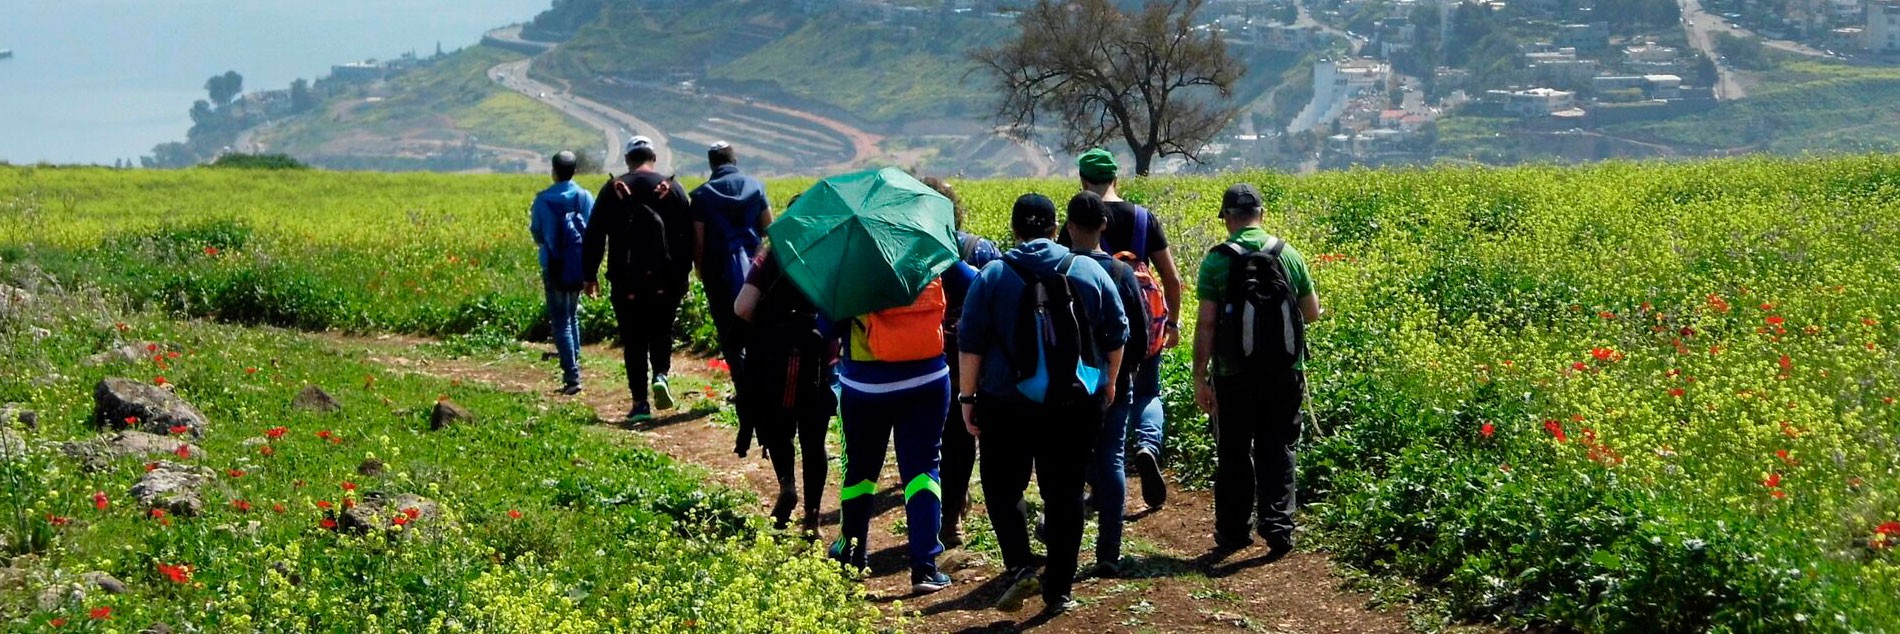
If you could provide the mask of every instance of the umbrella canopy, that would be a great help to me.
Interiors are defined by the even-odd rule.
[[[887,168],[826,178],[809,189],[766,230],[785,273],[828,319],[844,319],[913,303],[924,289],[957,261],[953,203],[900,169]]]

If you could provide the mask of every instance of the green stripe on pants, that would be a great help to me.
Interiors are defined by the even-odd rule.
[[[942,491],[939,483],[928,474],[919,474],[910,481],[905,490],[905,500],[907,504],[915,494],[928,489],[937,499],[942,500]]]
[[[841,501],[848,501],[860,497],[875,493],[876,485],[875,481],[865,480],[853,485],[841,489],[840,498]]]

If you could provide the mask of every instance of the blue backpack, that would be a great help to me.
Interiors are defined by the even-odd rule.
[[[723,252],[709,258],[708,267],[722,275],[722,280],[725,284],[726,299],[736,299],[738,292],[751,272],[754,252],[760,247],[761,241],[757,231],[749,222],[743,227],[735,226],[735,221],[723,209],[707,214],[711,236],[707,236],[709,244],[723,244]]]
[[[588,219],[580,212],[581,197],[569,197],[570,205],[556,221],[556,242],[550,246],[549,270],[557,286],[565,290],[577,289],[591,277],[585,271],[583,249]]]

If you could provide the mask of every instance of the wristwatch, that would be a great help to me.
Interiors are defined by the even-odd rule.
[[[977,396],[973,394],[971,395],[958,395],[956,398],[957,402],[963,405],[975,405],[977,402]]]

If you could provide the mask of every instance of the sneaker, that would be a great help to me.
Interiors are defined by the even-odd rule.
[[[1147,446],[1137,450],[1133,463],[1140,478],[1144,502],[1152,509],[1159,509],[1166,503],[1167,489],[1156,452]]]
[[[666,375],[657,375],[651,386],[651,390],[653,398],[653,405],[660,411],[672,410],[675,404]]]
[[[1074,599],[1072,595],[1064,595],[1056,597],[1045,597],[1045,606],[1043,611],[1043,615],[1048,616],[1057,616],[1065,613],[1080,607],[1080,603]]]
[[[793,490],[788,488],[781,488],[770,515],[775,519],[774,526],[779,530],[784,530],[789,526],[791,515],[799,500],[797,493]]]
[[[965,542],[959,525],[952,523],[945,523],[940,531],[939,540],[941,545],[947,549],[956,548],[963,546]]]
[[[1112,579],[1119,578],[1120,574],[1119,566],[1115,563],[1107,561],[1098,561],[1084,572],[1082,576],[1085,578],[1106,579]]]
[[[948,588],[953,582],[949,576],[939,571],[934,571],[926,575],[912,574],[912,591],[917,594],[927,594],[937,592]]]
[[[1243,536],[1232,538],[1216,534],[1215,537],[1216,549],[1222,551],[1238,551],[1251,547],[1254,543],[1252,538]]]
[[[580,394],[582,391],[582,386],[578,384],[567,384],[558,392],[565,396],[572,396]]]
[[[1010,579],[1010,584],[996,604],[996,609],[1006,613],[1012,613],[1020,611],[1027,600],[1040,592],[1041,586],[1035,569],[1030,567],[1023,567],[1006,571],[1005,578]]]
[[[652,409],[647,403],[639,403],[632,408],[627,416],[627,422],[634,424],[641,424],[653,420]]]
[[[1290,554],[1294,549],[1294,541],[1290,535],[1286,536],[1262,535],[1269,549],[1268,558],[1276,561],[1285,557]]]

